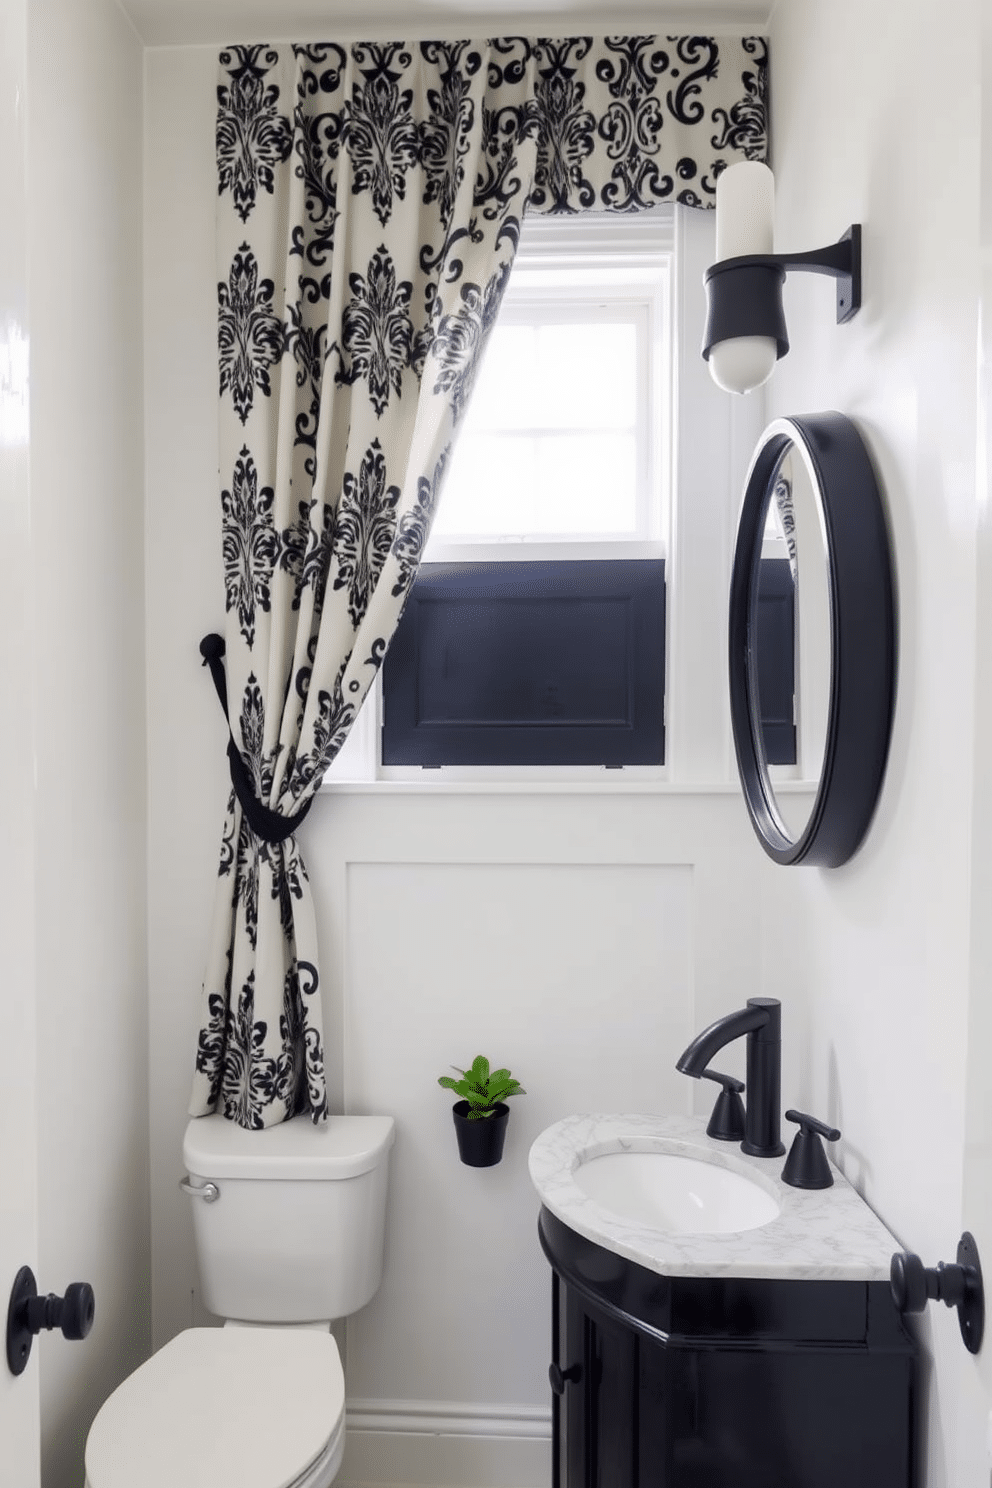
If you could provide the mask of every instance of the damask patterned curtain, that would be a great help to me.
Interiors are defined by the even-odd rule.
[[[427,538],[453,438],[508,279],[524,212],[635,211],[664,202],[711,205],[719,171],[734,160],[765,158],[765,44],[761,38],[616,37],[230,48],[221,53],[217,115],[221,506],[226,598],[225,635],[206,638],[202,648],[229,717],[232,787],[224,828],[191,1112],[216,1110],[246,1127],[266,1127],[303,1112],[320,1122],[326,1113],[315,914],[295,833],[372,684],[405,603]]]

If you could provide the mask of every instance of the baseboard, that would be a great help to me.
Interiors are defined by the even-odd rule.
[[[355,1400],[347,1404],[345,1455],[335,1488],[446,1488],[548,1488],[551,1471],[550,1411],[545,1408],[442,1402]]]

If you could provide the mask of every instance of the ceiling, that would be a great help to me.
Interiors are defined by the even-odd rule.
[[[406,38],[520,33],[559,35],[588,27],[600,33],[651,33],[675,29],[703,34],[741,28],[765,29],[774,0],[613,0],[118,0],[148,46],[222,45],[232,41]]]

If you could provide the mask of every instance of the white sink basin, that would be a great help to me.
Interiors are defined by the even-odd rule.
[[[706,1116],[635,1113],[576,1113],[550,1125],[533,1141],[528,1169],[546,1215],[595,1245],[664,1276],[887,1281],[895,1240],[839,1170],[833,1170],[834,1185],[826,1190],[800,1190],[785,1184],[781,1177],[784,1159],[760,1159],[705,1134]]]
[[[712,1162],[667,1152],[635,1150],[623,1150],[585,1156],[573,1173],[574,1184],[603,1208],[624,1220],[672,1234],[728,1234],[759,1228],[778,1216],[781,1206],[764,1187],[735,1171]]]

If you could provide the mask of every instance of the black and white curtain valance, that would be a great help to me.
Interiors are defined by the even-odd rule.
[[[452,441],[509,277],[524,212],[639,211],[665,202],[710,206],[720,170],[735,160],[766,158],[766,48],[762,37],[627,37],[229,47],[220,56],[217,117],[220,463],[226,630],[203,645],[229,719],[232,786],[224,829],[191,1111],[218,1110],[245,1127],[266,1127],[303,1112],[320,1122],[327,1114],[315,915],[295,832],[362,704],[395,629],[427,538]]]

